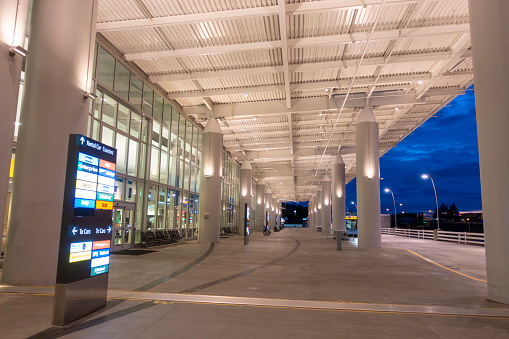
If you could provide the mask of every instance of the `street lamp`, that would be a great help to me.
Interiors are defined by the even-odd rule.
[[[356,211],[357,213],[357,206],[355,202],[353,201],[352,200],[351,204],[355,205]]]
[[[397,215],[395,199],[393,192],[390,188],[385,188],[384,192],[385,191],[387,193],[391,193],[393,199],[395,214],[395,228],[397,228]]]
[[[421,177],[423,179],[431,179],[431,180],[434,190],[436,200],[437,218],[437,230],[440,230],[439,223],[440,216],[439,213],[438,199],[437,196],[435,184],[430,171],[428,167],[428,171],[429,175],[427,174],[422,174]]]

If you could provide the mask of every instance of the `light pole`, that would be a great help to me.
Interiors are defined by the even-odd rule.
[[[356,211],[357,213],[357,206],[355,202],[353,201],[352,200],[351,204],[355,205]]]
[[[395,199],[393,192],[390,188],[385,188],[384,192],[385,191],[387,193],[391,193],[393,199],[395,215],[395,228],[397,228],[397,215]]]
[[[429,175],[427,174],[422,174],[421,177],[423,179],[431,179],[431,180],[434,190],[436,200],[437,218],[437,230],[440,230],[439,223],[440,216],[439,213],[438,199],[437,196],[435,184],[430,171],[428,167],[428,171]]]

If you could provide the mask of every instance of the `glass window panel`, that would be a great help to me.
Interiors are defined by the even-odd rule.
[[[159,175],[159,154],[160,152],[158,148],[152,147],[151,157],[150,170],[150,180],[157,181],[158,181]]]
[[[166,127],[162,126],[161,145],[162,150],[169,152],[169,144],[170,132]]]
[[[138,175],[140,178],[144,178],[145,176],[146,157],[147,145],[148,144],[142,143],[141,142],[140,151],[140,155],[139,170]]]
[[[196,153],[196,163],[199,167],[201,163],[201,153],[202,152],[198,151]]]
[[[129,100],[137,109],[141,110],[142,106],[142,97],[143,85],[143,81],[137,77],[134,73],[131,74],[130,85],[130,89]]]
[[[143,210],[144,196],[144,183],[139,181],[138,186],[137,202],[136,209],[136,223],[135,227],[139,229],[142,224],[142,219],[145,214],[145,211]]]
[[[166,206],[167,204],[166,211],[166,227],[169,229],[175,229],[176,227],[175,206],[175,191],[171,189],[168,189],[167,195]]]
[[[117,173],[126,174],[127,162],[127,141],[128,141],[127,137],[119,133],[117,133],[116,145],[117,153],[116,171]]]
[[[185,151],[184,146],[184,140],[180,138],[178,138],[177,153],[179,158],[182,159],[183,159]]]
[[[186,120],[186,141],[191,144],[192,142],[192,133],[193,127],[192,123]]]
[[[115,58],[102,47],[100,47],[99,52],[99,61],[96,79],[109,89],[113,90],[113,86],[115,65]]]
[[[129,90],[129,81],[130,73],[129,69],[120,62],[117,61],[115,71],[115,78],[114,89],[116,93],[127,99],[128,98]]]
[[[169,155],[165,152],[161,152],[160,163],[160,179],[159,181],[164,184],[166,184],[168,180],[168,159]]]
[[[200,191],[200,176],[201,174],[199,169],[197,169],[196,184],[196,192],[199,193]]]
[[[176,220],[174,224],[178,230],[180,227],[180,222],[181,220],[180,215],[181,205],[180,201],[181,195],[180,191],[176,190],[174,191],[175,195],[175,210]]]
[[[122,131],[126,133],[129,133],[129,131],[130,109],[125,106],[121,104],[119,104],[118,109],[117,128]]]
[[[187,164],[185,164],[184,169],[184,189],[186,190],[190,190],[190,166]]]
[[[114,145],[115,135],[115,131],[105,126],[103,126],[102,129],[102,133],[101,142],[111,147],[115,147]]]
[[[198,147],[201,151],[203,149],[202,146],[202,131],[199,131],[198,136]]]
[[[176,168],[177,161],[175,157],[171,156],[170,157],[168,182],[168,185],[173,186],[175,186],[176,175],[177,167]]]
[[[179,136],[184,139],[185,137],[185,132],[186,120],[184,116],[182,115],[180,116],[179,125]]]
[[[120,177],[116,177],[115,181],[114,196],[114,200],[124,200],[124,199],[125,179]]]
[[[144,118],[143,120],[142,118],[142,138],[141,136],[142,141],[147,142],[148,130],[148,119]]]
[[[142,120],[141,116],[137,113],[133,111],[131,113],[130,130],[130,134],[134,137],[136,138],[140,138]]]
[[[198,137],[199,129],[197,127],[193,126],[193,145],[194,147],[198,147]]]
[[[137,190],[137,182],[133,180],[127,179],[126,182],[126,186],[125,201],[136,202]]]
[[[176,167],[177,167],[176,174],[176,179],[175,186],[179,188],[182,188],[183,178],[182,179],[183,173],[183,162],[179,160],[177,160]]]
[[[189,193],[183,193],[183,196],[181,204],[181,227],[184,228],[188,228],[188,218],[189,198]]]
[[[104,97],[102,113],[102,121],[112,126],[115,126],[117,109],[117,101],[105,94]]]
[[[172,132],[171,131],[170,140],[170,153],[174,156],[178,156],[178,137]]]
[[[143,93],[143,111],[147,114],[151,116],[152,116],[153,103],[153,99],[154,91],[148,86],[144,86]]]
[[[191,146],[190,144],[186,142],[185,145],[185,153],[184,157],[186,161],[187,162],[189,163],[191,159]]]
[[[197,171],[195,167],[191,167],[190,187],[190,191],[196,192],[196,175]]]
[[[155,93],[154,94],[154,104],[153,115],[156,120],[160,122],[163,122],[163,100],[161,96],[159,94]]]
[[[160,146],[160,141],[161,125],[155,121],[153,121],[152,138],[152,145],[154,145],[158,147]]]
[[[162,121],[164,126],[165,126],[169,129],[171,129],[171,118],[172,106],[166,101],[164,101],[163,119]]]
[[[139,166],[138,158],[139,144],[136,140],[129,139],[129,146],[128,163],[127,174],[131,176],[137,176],[138,164]]]
[[[159,191],[157,205],[157,221],[156,225],[157,229],[162,229],[166,228],[165,221],[166,197],[167,199],[167,189],[160,186]]]
[[[147,230],[154,229],[156,221],[155,217],[156,211],[156,203],[158,198],[157,195],[157,186],[153,185],[150,185],[147,200],[148,200],[147,207],[147,223],[146,228]]]
[[[94,100],[94,117],[97,119],[101,119],[101,112],[103,100],[103,93],[99,90],[96,91],[97,99]]]
[[[99,120],[95,120],[93,125],[92,138],[92,139],[97,140],[99,140],[100,136],[100,132],[101,124]]]
[[[172,107],[172,114],[171,118],[172,120],[171,129],[174,133],[178,135],[178,130],[180,115],[178,111]]]
[[[91,115],[88,116],[87,131],[87,137],[90,137],[91,133],[91,131],[93,120]]]

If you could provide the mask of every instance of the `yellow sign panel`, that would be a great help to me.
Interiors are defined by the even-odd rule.
[[[11,159],[10,169],[9,176],[10,177],[12,178],[13,176],[14,166],[15,160],[13,159]]]
[[[91,259],[92,251],[84,251],[86,252],[71,253],[70,256],[69,262],[71,263],[80,261],[89,260]]]
[[[111,201],[105,201],[97,200],[96,203],[96,209],[101,209],[112,210],[113,208],[113,202]]]

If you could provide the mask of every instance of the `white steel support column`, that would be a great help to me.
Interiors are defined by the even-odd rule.
[[[322,202],[321,189],[317,189],[316,192],[316,228],[321,227],[323,230],[322,217]]]
[[[379,158],[379,139],[378,124],[372,111],[369,107],[365,107],[360,111],[356,126],[356,173],[357,195],[357,216],[358,240],[359,248],[370,249],[374,249],[381,248],[380,209],[380,191]]]
[[[314,227],[313,222],[313,212],[314,214],[313,207],[313,198],[311,197],[308,203],[308,226],[310,229]]]
[[[256,185],[256,203],[255,228],[256,231],[262,231],[265,223],[265,214],[266,210],[265,203],[265,185],[263,179],[259,179]]]
[[[325,234],[329,233],[331,229],[331,178],[326,174],[322,180],[322,193],[321,197],[322,205],[322,233]]]
[[[341,155],[337,155],[334,160],[332,166],[332,217],[333,229],[336,231],[346,231],[346,213],[345,190],[345,165]]]
[[[248,203],[249,208],[252,210],[252,168],[249,161],[245,160],[242,165],[240,169],[240,197],[239,201],[240,203],[238,217],[238,227],[239,231],[244,230],[245,212],[245,203]],[[254,225],[250,224],[249,228],[254,228]],[[251,218],[252,220],[253,214],[250,210]],[[243,233],[239,234],[243,236]]]
[[[28,0],[0,0],[0,115],[0,217],[2,221],[0,225],[0,253],[2,250],[4,231],[3,219],[6,213],[7,199],[7,195],[9,184],[9,176],[13,145],[17,106],[23,57],[16,54],[10,54],[10,48],[14,46],[24,46],[26,25],[28,10]]]
[[[483,212],[486,252],[486,264],[488,291],[488,298],[501,303],[509,304],[509,267],[508,263],[509,253],[509,229],[507,225],[507,206],[509,206],[509,183],[507,171],[509,167],[509,154],[506,150],[509,146],[509,121],[507,95],[509,91],[509,69],[507,65],[507,55],[509,51],[509,22],[507,18],[509,14],[509,2],[505,0],[491,0],[488,5],[485,1],[477,0],[469,0],[469,8],[474,69],[476,108]]]
[[[89,100],[84,95],[91,81],[91,73],[95,39],[95,28],[98,0],[69,1],[67,0],[33,1],[29,55],[27,59],[24,94],[17,145],[11,210],[2,279],[3,283],[29,285],[53,285],[55,281],[59,243],[69,135],[73,133],[87,134],[87,127]]]
[[[316,230],[317,222],[317,216],[316,218],[317,212],[317,206],[316,197],[316,193],[314,193],[312,199],[313,218],[313,222],[312,229]]]
[[[274,216],[272,214],[272,192],[270,188],[267,188],[265,192],[265,210],[267,214],[268,212],[269,218],[269,223],[267,226],[269,229],[270,230],[274,220]],[[264,215],[264,223],[266,218]]]
[[[276,208],[277,204],[277,198],[273,197],[271,203],[271,208],[270,223],[271,229],[277,228],[276,218],[277,212]]]
[[[199,243],[218,243],[220,239],[221,192],[222,161],[223,135],[218,122],[214,119],[210,119],[207,124],[203,132],[202,141],[202,168],[200,176],[200,194],[199,217],[199,228],[198,237]]]

